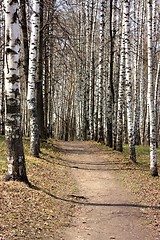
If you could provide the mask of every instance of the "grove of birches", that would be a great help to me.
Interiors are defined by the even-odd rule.
[[[158,177],[157,156],[157,148],[160,141],[160,30],[160,0],[18,0],[0,0],[0,127],[0,134],[5,135],[7,152],[6,154],[8,170],[5,180],[17,180],[29,183],[27,176],[23,142],[23,136],[30,137],[30,154],[35,157],[39,157],[41,142],[48,138],[53,138],[66,141],[79,140],[93,140],[105,144],[109,147],[121,152],[123,151],[123,144],[129,144],[130,161],[136,164],[136,154],[135,145],[150,145],[150,174]]]

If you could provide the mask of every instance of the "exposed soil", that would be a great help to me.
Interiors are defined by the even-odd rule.
[[[65,165],[68,163],[79,190],[78,195],[72,195],[73,202],[79,207],[70,227],[66,229],[63,239],[66,240],[106,240],[110,239],[125,240],[156,240],[160,239],[158,228],[155,229],[151,223],[148,214],[148,210],[156,210],[156,214],[160,210],[159,206],[148,205],[140,203],[132,193],[120,181],[118,175],[113,173],[113,167],[116,163],[112,160],[113,156],[105,154],[101,149],[101,152],[95,144],[87,142],[62,142],[58,144],[63,153],[61,157],[63,160]]]

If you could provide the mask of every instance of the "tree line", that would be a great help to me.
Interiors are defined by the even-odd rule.
[[[159,52],[160,42],[159,30],[160,22],[160,8],[158,0],[67,0],[19,0],[0,0],[1,13],[0,25],[0,133],[6,135],[8,172],[6,179],[17,179],[28,182],[25,167],[25,158],[23,148],[22,135],[30,136],[30,154],[39,158],[41,140],[51,137],[66,141],[77,139],[98,141],[118,151],[123,151],[123,144],[128,143],[130,151],[130,160],[136,163],[136,156],[135,145],[150,144],[150,171],[153,176],[158,176],[156,149],[159,143],[160,101],[160,92],[159,88],[160,72]]]

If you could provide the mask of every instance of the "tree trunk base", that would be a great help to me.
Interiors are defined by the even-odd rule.
[[[119,152],[123,152],[123,147],[118,145],[117,145],[115,150]]]
[[[7,174],[4,179],[5,182],[12,181],[16,181],[23,182],[24,183],[30,187],[31,185],[31,184],[28,179],[27,177],[17,177],[17,178],[10,174]]]
[[[158,176],[158,171],[157,167],[154,167],[150,169],[150,172],[151,176],[156,177]]]
[[[130,156],[130,159],[133,164],[137,164],[136,157],[132,156]]]

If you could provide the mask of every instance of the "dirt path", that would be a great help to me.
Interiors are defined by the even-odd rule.
[[[88,142],[61,142],[59,144],[62,149],[62,158],[70,167],[78,187],[79,191],[79,196],[73,196],[77,205],[81,206],[75,217],[73,219],[72,225],[66,229],[64,240],[107,240],[111,239],[122,240],[159,240],[158,236],[153,236],[153,230],[152,232],[145,216],[145,210],[147,206],[140,205],[136,203],[133,197],[121,184],[110,170],[110,165],[109,160],[105,154],[92,144]]]

